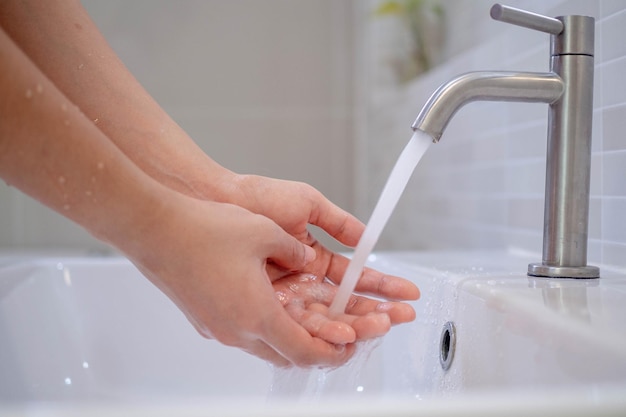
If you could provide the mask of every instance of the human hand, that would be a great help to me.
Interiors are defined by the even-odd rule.
[[[323,339],[331,343],[350,343],[382,336],[388,332],[391,325],[412,320],[415,316],[413,309],[405,303],[393,302],[384,302],[356,295],[351,296],[345,313],[338,316],[329,317],[329,307],[337,291],[338,287],[327,280],[308,273],[293,273],[272,282],[276,296],[289,314],[312,335]]]
[[[312,250],[288,234],[273,222],[262,216],[253,214],[237,206],[203,201],[178,195],[164,202],[164,207],[157,209],[149,226],[143,228],[144,232],[122,248],[143,273],[177,304],[201,335],[234,346],[280,366],[294,364],[300,366],[337,366],[347,362],[354,350],[354,332],[346,325],[325,340],[301,326],[288,312],[276,297],[266,266],[268,262],[286,271],[299,271],[315,256]]]
[[[301,271],[319,277],[325,277],[338,286],[349,263],[348,259],[325,248],[310,234],[307,226],[310,224],[318,226],[341,243],[349,247],[356,246],[365,228],[364,224],[345,211],[333,204],[314,188],[304,183],[280,180],[258,176],[240,175],[232,179],[230,194],[232,202],[254,212],[272,219],[286,231],[304,243],[314,248],[317,254],[316,258]],[[365,268],[355,290],[359,292],[391,300],[416,300],[420,297],[419,289],[411,282],[402,278],[385,274],[369,268]],[[405,304],[396,303],[392,305],[395,313],[391,315],[392,324],[414,320],[415,314],[411,307]],[[270,266],[270,275],[276,279],[290,274]],[[360,302],[358,298],[351,298],[350,303]]]

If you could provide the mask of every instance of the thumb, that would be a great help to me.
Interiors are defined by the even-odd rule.
[[[279,266],[290,271],[297,271],[302,269],[316,258],[316,251],[311,247],[301,242],[294,237],[290,235],[277,225],[277,231],[270,247],[270,252],[267,258]]]

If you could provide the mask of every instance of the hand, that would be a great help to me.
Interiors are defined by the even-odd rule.
[[[291,317],[276,297],[266,267],[269,262],[286,271],[299,271],[315,256],[312,250],[288,234],[269,219],[232,205],[202,201],[171,192],[175,196],[166,201],[163,208],[157,210],[150,226],[126,253],[147,277],[175,302],[199,332],[206,337],[213,338],[227,345],[235,346],[280,366],[292,364],[300,366],[337,366],[346,362],[353,352],[354,333],[344,326],[345,335],[333,335],[330,342],[311,334]]]
[[[335,344],[350,343],[382,336],[388,332],[392,324],[413,320],[415,316],[413,309],[405,303],[389,302],[383,302],[359,296],[352,295],[345,314],[330,319],[328,309],[339,287],[324,279],[311,274],[303,273],[295,273],[276,280],[272,284],[277,297],[288,313],[314,337],[318,337]]]
[[[280,180],[257,176],[240,175],[233,179],[230,193],[232,202],[256,213],[261,214],[273,220],[291,235],[315,249],[317,254],[316,258],[301,271],[320,277],[325,277],[338,286],[349,263],[348,259],[325,248],[310,234],[307,228],[308,224],[316,225],[343,244],[349,247],[355,247],[366,226],[353,216],[333,204],[314,188],[304,183]],[[412,282],[398,277],[387,275],[366,267],[356,287],[357,292],[393,300],[417,300],[420,295],[419,290]],[[391,317],[393,324],[413,320],[415,316],[410,305],[399,310],[397,303],[393,305],[396,312]],[[270,273],[274,280],[289,274],[270,266]],[[353,298],[349,303],[359,303],[361,299]]]

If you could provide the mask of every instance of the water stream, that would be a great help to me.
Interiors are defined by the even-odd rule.
[[[338,368],[307,368],[291,367],[285,368],[273,367],[272,379],[267,398],[269,402],[279,402],[285,400],[303,403],[314,402],[323,398],[328,399],[361,396],[377,389],[376,384],[380,381],[373,381],[371,375],[368,375],[367,363],[374,350],[381,344],[382,338],[358,341],[354,356],[344,365]]]
[[[424,132],[416,131],[400,155],[385,185],[364,232],[354,252],[353,256],[345,273],[337,293],[331,304],[329,312],[331,316],[340,314],[344,312],[350,296],[354,291],[368,257],[374,247],[405,188],[416,166],[432,142],[432,138]]]
[[[432,137],[417,130],[400,155],[385,185],[364,232],[357,246],[335,297],[330,307],[330,315],[337,315],[344,312],[350,296],[354,291],[366,262],[405,188],[416,166],[432,142]],[[268,396],[268,400],[285,399],[300,401],[309,401],[341,393],[356,395],[366,389],[366,384],[360,381],[360,373],[373,351],[380,343],[380,339],[358,342],[355,356],[344,366],[335,370],[327,369],[303,369],[295,367],[285,368],[274,368],[271,388]]]

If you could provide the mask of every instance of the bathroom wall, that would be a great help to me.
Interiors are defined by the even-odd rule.
[[[441,53],[446,62],[408,85],[398,85],[383,61],[390,47],[387,24],[370,13],[378,1],[298,0],[191,0],[172,2],[164,0],[82,1],[115,50],[141,82],[206,151],[222,164],[236,171],[309,181],[335,202],[367,220],[397,156],[411,135],[410,125],[433,89],[458,73],[481,69],[544,70],[548,69],[548,36],[490,20],[490,0],[441,0],[447,12],[447,41]],[[471,103],[454,117],[441,142],[430,147],[382,236],[376,249],[516,248],[541,253],[547,107],[541,104]],[[597,18],[595,100],[589,261],[626,268],[626,183],[623,179],[626,165],[626,86],[621,75],[626,73],[626,0],[510,0],[508,4],[546,14],[589,14]],[[108,249],[77,226],[0,182],[0,250],[42,249],[47,250]]]
[[[180,1],[156,0],[82,0],[85,6],[114,49],[141,83],[206,152],[223,165],[235,171],[309,182],[339,205],[352,211],[354,198],[351,160],[352,101],[351,6],[349,0],[263,0],[190,0]],[[0,249],[66,249],[85,248],[91,250],[108,249],[80,228],[26,196],[2,183],[0,187]]]
[[[417,169],[377,248],[388,249],[515,248],[536,253],[540,260],[542,242],[547,106],[541,104],[492,103],[471,103],[459,111],[450,124],[440,143],[432,145]],[[363,102],[358,106],[356,123],[367,127],[360,128],[356,147],[361,162],[356,166],[357,196],[362,217],[368,217],[395,159],[411,135],[410,126],[426,100],[437,86],[456,75],[467,71],[491,69],[545,71],[549,64],[549,35],[535,32],[491,20],[489,14],[490,2],[443,0],[448,14],[448,48],[455,50],[444,64],[407,85],[395,84],[381,60],[384,52],[381,48],[381,23],[372,22],[361,25],[358,30],[367,46],[361,46],[358,58],[366,70],[361,76],[358,90]],[[626,0],[590,0],[548,1],[512,0],[505,4],[553,16],[568,14],[592,15],[596,18],[595,87],[589,239],[589,262],[626,268],[626,129],[626,42]]]

